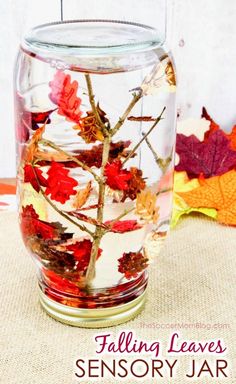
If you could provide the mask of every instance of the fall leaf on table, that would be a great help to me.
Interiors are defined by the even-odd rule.
[[[145,256],[140,252],[130,252],[128,253],[123,253],[122,257],[118,259],[119,264],[118,265],[118,271],[124,275],[126,279],[129,279],[137,277],[139,273],[143,271],[148,265],[148,258]]]
[[[177,132],[178,134],[182,134],[186,136],[190,136],[193,134],[201,141],[203,141],[205,136],[206,132],[209,132],[210,126],[210,121],[206,120],[206,118],[200,118],[202,119],[196,118],[187,118],[187,119],[179,121],[177,124]]]
[[[84,189],[78,190],[78,191],[75,197],[72,206],[76,209],[82,208],[83,206],[87,201],[89,197],[92,190],[92,183],[90,180],[89,182]]]
[[[220,130],[220,127],[211,117],[208,113],[205,107],[202,108],[202,113],[201,117],[206,119],[206,120],[210,122],[209,130],[206,132],[204,138],[207,139],[211,133],[212,133],[218,130],[219,128]]]
[[[164,56],[162,60],[154,67],[152,71],[144,80],[141,86],[144,95],[153,95],[157,93],[161,90],[161,91],[174,92],[176,91],[176,81],[173,66],[168,56]]]
[[[69,172],[62,164],[53,161],[50,168],[47,173],[48,176],[47,181],[47,187],[45,191],[45,195],[51,195],[51,199],[59,202],[63,205],[71,196],[76,194],[76,190],[73,189],[78,185],[76,180],[68,176]]]
[[[231,148],[236,151],[236,125],[234,126],[233,127],[231,133],[227,135],[229,139],[231,144]]]
[[[224,224],[232,225],[236,225],[236,170],[232,170],[220,176],[212,177],[208,179],[199,179],[200,187],[197,188],[189,192],[179,193],[179,194],[190,207],[199,208],[197,207],[215,208],[217,211],[217,220]]]
[[[200,184],[197,178],[189,180],[186,172],[175,172],[174,177],[174,186],[173,205],[171,225],[172,228],[175,227],[179,219],[182,215],[189,214],[192,212],[196,212],[204,214],[214,219],[215,219],[217,215],[217,211],[213,208],[209,207],[210,208],[199,207],[195,208],[188,205],[184,198],[179,195],[183,192],[190,192],[194,190],[200,186]]]
[[[77,96],[78,87],[79,87],[77,80],[71,81],[71,77],[68,73],[67,76],[63,71],[59,70],[55,74],[53,80],[49,84],[51,91],[49,97],[53,103],[58,106],[58,114],[62,115],[68,120],[79,124],[80,118],[81,120],[82,113],[80,109],[82,100]]]
[[[176,167],[176,171],[186,171],[189,177],[194,178],[202,174],[206,177],[209,177],[223,174],[233,168],[236,164],[236,151],[233,151],[230,146],[230,141],[222,130],[218,129],[210,133],[207,139],[202,142],[194,135],[187,137],[181,134],[177,134],[176,151],[179,156],[179,163]]]
[[[149,190],[145,190],[143,191],[137,195],[136,205],[136,209],[135,213],[141,217],[139,218],[147,223],[149,223],[153,222],[154,224],[158,222],[157,221],[159,217],[159,208],[156,204],[157,200],[157,196],[154,194]]]

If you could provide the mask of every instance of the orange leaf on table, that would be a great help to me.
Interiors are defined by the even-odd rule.
[[[211,133],[219,129],[220,129],[220,127],[211,117],[208,113],[205,107],[203,107],[202,110],[202,115],[201,117],[206,119],[206,120],[210,121],[210,126],[208,131],[206,132],[205,133],[205,137],[203,138],[207,139]]]
[[[179,193],[179,194],[186,202],[190,207],[199,207],[214,208],[218,210],[217,220],[223,224],[232,225],[236,225],[236,170],[232,170],[220,176],[217,176],[206,179],[201,178],[199,181],[201,186],[189,192]]]
[[[230,140],[231,144],[231,148],[236,151],[236,125],[234,125],[230,134],[227,135]]]

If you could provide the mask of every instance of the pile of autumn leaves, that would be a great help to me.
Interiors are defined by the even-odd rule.
[[[236,226],[236,126],[233,127],[231,133],[227,134],[220,127],[208,114],[205,108],[203,107],[202,118],[208,121],[208,129],[204,132],[192,131],[190,126],[188,132],[177,134],[176,152],[177,162],[175,170],[174,204],[172,222],[172,227],[175,226],[180,216],[194,212],[201,212],[223,224],[227,225]]]

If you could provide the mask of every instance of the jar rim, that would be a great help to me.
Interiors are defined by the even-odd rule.
[[[74,56],[103,54],[118,53],[126,51],[130,52],[147,50],[162,45],[163,41],[163,37],[159,34],[158,30],[148,25],[119,20],[93,19],[79,19],[77,20],[58,21],[39,25],[30,30],[24,37],[21,45],[23,49],[35,54],[48,54],[50,57],[50,53],[63,56],[67,55]]]

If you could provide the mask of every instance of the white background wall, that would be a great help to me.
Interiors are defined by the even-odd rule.
[[[236,120],[236,0],[175,0],[174,7],[174,17],[172,25],[171,46],[176,62],[179,81],[178,104],[181,118],[199,116],[203,104],[215,118],[228,131]],[[25,31],[31,26],[60,18],[60,0],[0,0],[0,148],[0,177],[11,177],[15,175],[15,152],[12,91],[12,75],[15,56],[20,38]],[[86,1],[78,0],[64,0],[65,18],[81,18],[86,17]],[[119,0],[118,4],[124,3],[128,13],[132,10],[133,0]],[[145,4],[144,9],[148,10],[153,2],[152,0],[136,0],[138,4]],[[100,8],[109,0],[96,0]],[[109,2],[114,4],[114,0]]]

